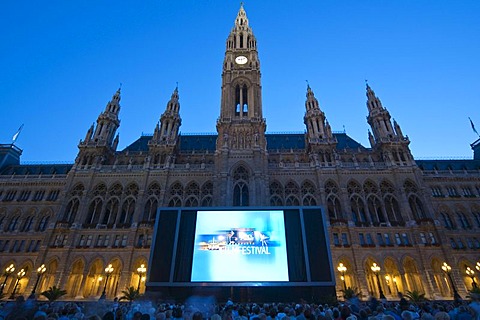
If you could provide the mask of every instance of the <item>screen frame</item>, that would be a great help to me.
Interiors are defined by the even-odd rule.
[[[149,266],[147,274],[147,280],[146,285],[151,288],[160,287],[244,287],[287,286],[310,286],[314,287],[323,286],[334,286],[335,282],[330,245],[330,240],[328,234],[324,208],[320,206],[295,206],[285,207],[280,207],[162,207],[157,209],[157,214],[155,222],[154,231],[150,253]],[[283,211],[284,219],[287,211],[291,211],[297,209],[300,219],[300,223],[303,251],[303,257],[306,275],[306,281],[267,281],[263,282],[255,281],[239,281],[205,282],[191,281],[191,269],[190,272],[190,281],[175,281],[174,277],[177,260],[177,253],[180,231],[180,223],[182,216],[182,212],[195,212],[195,220],[198,212],[199,211]],[[323,236],[323,240],[326,245],[325,251],[328,265],[329,277],[332,281],[312,281],[308,248],[304,217],[304,210],[318,210],[322,216],[322,226],[319,231],[319,236]],[[171,255],[171,259],[170,272],[168,281],[151,281],[151,275],[152,267],[150,264],[154,261],[155,247],[159,233],[159,222],[163,211],[177,212],[174,237]],[[193,234],[192,249],[192,262],[193,260],[193,247],[195,244],[195,237]],[[290,254],[287,248],[287,259],[290,263],[288,256]],[[195,221],[194,234],[196,230],[196,221]],[[286,230],[289,227],[285,225]],[[286,239],[287,245],[289,240]]]

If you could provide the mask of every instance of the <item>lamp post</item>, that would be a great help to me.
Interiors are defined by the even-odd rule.
[[[113,272],[114,270],[114,269],[112,265],[113,264],[109,264],[105,269],[106,278],[102,294],[100,298],[102,301],[102,299],[106,299],[106,288],[109,278]]]
[[[346,286],[345,274],[347,270],[346,265],[345,267],[343,263],[339,263],[337,269],[341,275],[341,279],[343,283],[343,287],[345,291],[347,289]]]
[[[139,276],[138,286],[137,287],[137,291],[141,290],[140,289],[140,287],[143,276],[144,275],[146,274],[146,270],[147,270],[144,264],[141,264],[140,267],[137,268],[137,272]]]
[[[1,295],[2,294],[8,278],[15,270],[15,268],[14,264],[12,264],[6,268],[3,275],[5,276],[4,281],[0,289],[0,297]]]
[[[399,290],[398,289],[397,280],[395,276],[393,277],[393,281],[396,293],[398,294]]]
[[[387,275],[386,274],[385,279],[387,286],[388,293],[391,295],[392,293],[390,286],[390,279],[391,279],[389,275]]]
[[[12,293],[10,297],[10,299],[15,299],[16,290],[18,286],[20,280],[25,276],[26,272],[24,268],[23,268],[17,273],[17,277],[15,285]]]
[[[441,268],[447,275],[452,286],[453,292],[453,296],[455,300],[461,300],[461,298],[456,289],[455,285],[451,276],[451,267],[445,262],[444,262]]]
[[[46,269],[45,264],[43,264],[38,268],[37,269],[37,278],[35,284],[31,293],[28,299],[35,299],[35,295],[36,289],[40,280],[42,276],[46,271]]]
[[[466,273],[472,280],[472,286],[473,288],[477,288],[477,285],[475,281],[475,274],[474,270],[467,266],[466,269]]]
[[[381,285],[379,276],[379,272],[381,268],[375,263],[372,264],[371,269],[374,273],[376,275],[377,283],[379,291],[379,298],[382,299],[386,299],[386,298],[383,292]]]

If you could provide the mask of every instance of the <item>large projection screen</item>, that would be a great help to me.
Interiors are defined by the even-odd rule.
[[[283,210],[254,210],[244,211],[236,210],[234,211],[198,211],[197,214],[191,278],[191,282],[266,282],[289,281],[284,216]]]
[[[160,208],[158,212],[148,268],[147,290],[165,290],[169,288],[267,287],[326,287],[333,288],[335,283],[331,259],[330,248],[323,210],[321,207],[267,207],[231,208]]]

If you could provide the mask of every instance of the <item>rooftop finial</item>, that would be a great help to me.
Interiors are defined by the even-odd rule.
[[[305,80],[307,84],[307,89],[310,89],[309,82],[308,80]]]

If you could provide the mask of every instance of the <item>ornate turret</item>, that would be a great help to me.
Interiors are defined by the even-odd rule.
[[[166,160],[170,158],[177,144],[179,136],[179,129],[181,124],[179,96],[178,91],[178,85],[173,92],[171,98],[167,104],[165,112],[162,115],[154,130],[154,134],[152,138],[149,142],[149,147],[150,153],[153,158],[153,164],[158,166],[164,164]]]
[[[367,82],[366,86],[367,106],[369,113],[367,117],[367,121],[371,127],[373,133],[373,137],[369,130],[369,140],[372,148],[380,150],[384,156],[384,160],[393,164],[407,164],[412,162],[413,158],[408,146],[410,142],[407,136],[403,136],[402,131],[398,123],[394,120],[392,126],[391,116],[387,109],[383,107],[381,102]]]
[[[119,140],[118,133],[116,136],[116,131],[120,125],[120,121],[118,117],[120,111],[121,89],[119,88],[107,104],[104,111],[97,117],[96,126],[94,124],[88,129],[84,140],[79,142],[79,152],[76,163],[77,165],[88,166],[100,164],[105,164],[113,162],[114,154],[118,145]]]
[[[334,155],[334,151],[337,142],[332,133],[330,125],[326,119],[324,112],[321,111],[318,100],[314,97],[314,92],[307,83],[307,89],[305,105],[306,110],[304,118],[304,122],[307,130],[306,139],[309,153],[316,166],[321,165],[319,163],[328,164],[333,162]]]
[[[304,118],[304,122],[306,126],[307,130],[307,140],[309,144],[330,143],[336,143],[335,139],[332,134],[330,126],[326,118],[324,113],[320,109],[318,101],[315,97],[314,94],[309,85],[307,85],[306,101],[305,104],[306,112]]]

